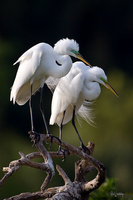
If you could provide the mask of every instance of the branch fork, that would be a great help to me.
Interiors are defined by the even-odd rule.
[[[44,134],[40,134],[40,139],[38,143],[35,143],[36,149],[37,147],[38,152],[34,152],[26,155],[20,151],[19,153],[21,158],[17,160],[10,162],[9,167],[4,167],[2,171],[7,172],[4,176],[0,181],[1,186],[6,180],[11,175],[24,165],[43,170],[47,173],[47,175],[42,184],[40,191],[33,193],[22,193],[19,195],[8,198],[8,200],[33,199],[37,199],[44,198],[42,199],[52,200],[61,199],[63,200],[80,199],[84,200],[89,198],[89,193],[98,188],[104,181],[106,177],[106,170],[105,166],[94,158],[92,156],[94,149],[95,145],[91,142],[89,142],[87,148],[89,148],[90,154],[85,153],[81,150],[65,142],[61,141],[61,145],[58,139],[53,138],[53,143],[57,144],[64,148],[69,150],[71,156],[73,153],[82,159],[78,160],[75,164],[75,177],[74,182],[72,182],[62,168],[58,165],[55,166],[57,170],[62,177],[64,181],[65,185],[63,186],[55,187],[46,189],[49,183],[52,179],[55,173],[52,157],[59,157],[63,158],[64,156],[62,152],[59,153],[55,152],[49,152],[44,148],[43,142],[51,142],[51,138]],[[97,176],[92,180],[88,182],[86,179],[86,175],[94,169],[94,168],[98,170]],[[43,157],[44,162],[42,163],[33,162],[30,160],[38,157]],[[34,133],[30,132],[31,139],[33,139],[33,134]],[[68,156],[67,151],[65,156]]]

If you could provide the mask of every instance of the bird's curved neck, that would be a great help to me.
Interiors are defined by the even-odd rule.
[[[54,77],[59,78],[63,77],[64,76],[68,73],[72,66],[72,61],[70,57],[71,56],[65,55],[58,55],[58,57],[56,57],[55,62],[55,66],[52,73]]]
[[[84,98],[91,101],[96,99],[100,95],[101,89],[99,83],[95,82],[86,82],[85,85],[83,92]]]

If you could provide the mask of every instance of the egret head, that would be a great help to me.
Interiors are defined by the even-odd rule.
[[[93,80],[103,85],[107,88],[111,90],[118,98],[119,96],[115,90],[113,88],[108,82],[107,80],[107,76],[105,74],[104,70],[98,67],[93,67],[89,69],[93,72],[93,73],[95,76],[95,80]]]
[[[70,55],[76,57],[76,54],[74,53],[78,53],[79,49],[79,44],[75,41],[72,39],[65,38],[67,39],[62,39],[57,42],[54,46],[54,50],[60,54],[65,55]],[[71,51],[75,50],[74,51],[74,52]]]
[[[66,38],[67,39],[62,39],[57,42],[54,46],[54,50],[58,53],[63,55],[67,55],[72,56],[81,60],[88,65],[91,66],[89,63],[90,62],[87,62],[79,52],[79,45],[75,40]]]

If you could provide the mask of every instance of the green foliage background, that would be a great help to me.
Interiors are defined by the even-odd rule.
[[[0,103],[0,175],[0,179],[5,174],[1,171],[4,166],[8,166],[9,162],[19,158],[18,152],[21,151],[27,154],[36,150],[32,145],[27,133],[30,129],[30,120],[28,104],[21,107],[17,105],[13,105],[9,100],[11,87],[15,78],[17,67],[12,65],[22,53],[32,46],[40,42],[47,42],[53,46],[58,40],[65,37],[74,38],[80,45],[80,53],[93,65],[101,66],[107,74],[109,83],[113,86],[120,96],[119,100],[110,91],[103,87],[100,97],[94,102],[94,111],[96,127],[92,127],[82,120],[82,127],[77,125],[82,138],[86,145],[88,141],[92,141],[96,144],[94,157],[104,163],[107,168],[107,176],[116,178],[117,190],[123,193],[128,193],[133,192],[133,174],[132,170],[133,162],[133,147],[132,143],[133,139],[132,126],[133,114],[133,99],[132,60],[133,28],[132,24],[133,20],[133,1],[129,0],[113,1],[105,0],[63,1],[42,0],[34,1],[21,0],[17,1],[13,0],[2,0],[0,8]],[[39,190],[41,184],[45,176],[44,172],[24,167],[8,179],[0,189],[0,199],[23,192]],[[79,142],[71,122],[63,127],[63,140],[75,146],[79,146]],[[78,158],[71,156],[63,162],[59,159],[54,159],[54,165],[59,164],[67,173],[72,181],[74,177],[74,163]],[[45,133],[45,131],[39,110],[39,93],[34,98],[34,113],[36,128],[39,132]],[[47,121],[49,121],[50,113],[51,92],[45,87],[44,103]],[[65,184],[57,172],[49,186],[55,186]],[[58,127],[53,125],[50,129],[51,133],[58,136]],[[57,146],[53,145],[52,150],[58,150]]]

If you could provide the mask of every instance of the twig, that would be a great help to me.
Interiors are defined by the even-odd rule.
[[[65,185],[68,184],[70,184],[71,186],[72,182],[71,181],[67,175],[62,168],[58,165],[56,165],[56,168],[59,173],[59,175],[61,175],[65,183]]]

